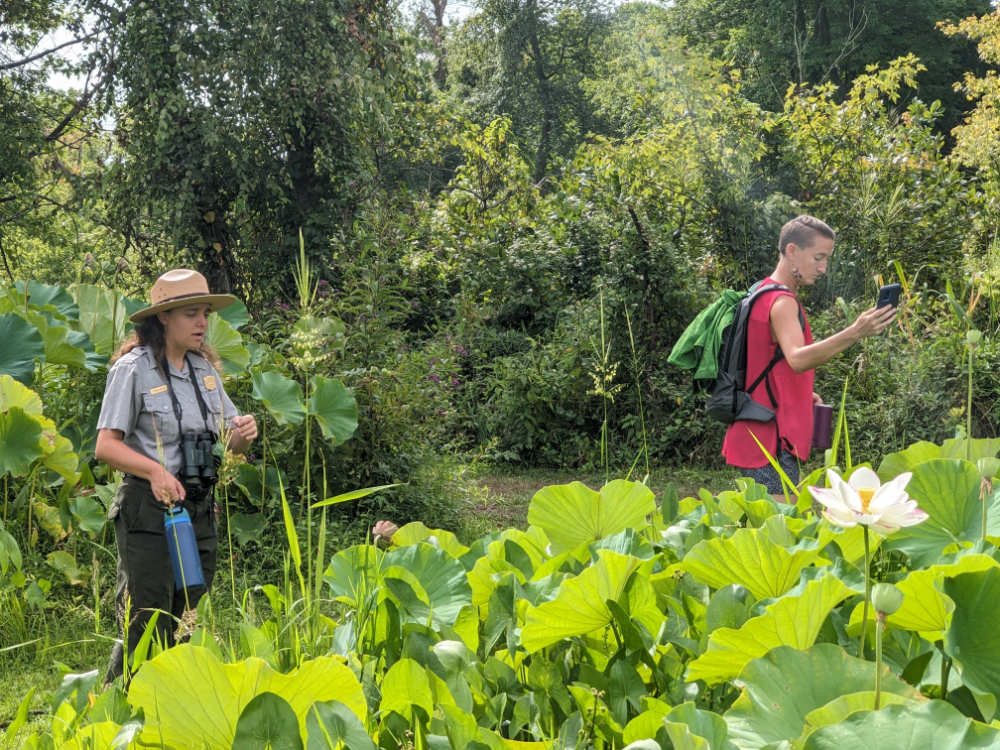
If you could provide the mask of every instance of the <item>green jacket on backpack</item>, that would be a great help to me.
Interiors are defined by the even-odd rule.
[[[723,291],[713,303],[700,312],[683,333],[674,346],[667,361],[683,369],[694,370],[693,378],[711,380],[716,377],[718,370],[718,361],[724,329],[733,321],[738,304],[747,294],[728,289]]]

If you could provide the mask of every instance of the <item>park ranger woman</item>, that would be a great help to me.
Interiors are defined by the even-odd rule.
[[[240,415],[223,388],[217,356],[205,342],[209,314],[236,301],[232,295],[210,294],[205,278],[195,270],[177,269],[163,274],[150,289],[150,305],[130,316],[136,326],[132,337],[123,344],[110,370],[97,427],[95,457],[125,474],[108,515],[114,520],[118,551],[116,609],[122,639],[114,646],[106,679],[107,683],[123,674],[126,654],[131,655],[155,611],[159,610],[154,628],[161,642],[170,645],[178,620],[187,607],[193,607],[210,586],[216,567],[217,540],[214,496],[215,468],[210,445],[222,435],[228,435],[228,449],[243,453],[257,436],[257,425],[253,415]],[[164,528],[164,510],[181,503],[192,520],[204,576],[204,585],[176,591]]]

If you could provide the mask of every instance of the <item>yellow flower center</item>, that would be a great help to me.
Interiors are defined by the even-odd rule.
[[[875,488],[862,488],[857,490],[861,500],[863,512],[867,513],[869,509],[869,505],[875,493]]]

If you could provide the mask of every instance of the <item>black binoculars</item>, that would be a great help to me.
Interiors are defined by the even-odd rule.
[[[181,471],[181,481],[186,484],[213,484],[217,479],[217,464],[213,449],[217,438],[212,432],[204,432],[189,432],[183,433],[181,442],[183,461]]]

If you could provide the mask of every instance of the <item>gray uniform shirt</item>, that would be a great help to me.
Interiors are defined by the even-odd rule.
[[[122,431],[125,444],[147,457],[158,460],[157,439],[161,445],[164,464],[167,470],[176,475],[182,467],[180,432],[201,432],[207,428],[194,391],[195,384],[200,389],[206,406],[208,419],[207,429],[219,435],[222,423],[231,426],[231,419],[239,413],[225,391],[219,374],[207,360],[191,351],[187,355],[194,373],[193,380],[187,362],[180,372],[172,364],[168,364],[171,386],[183,413],[179,426],[167,387],[148,346],[139,346],[119,358],[109,372],[97,428]]]

